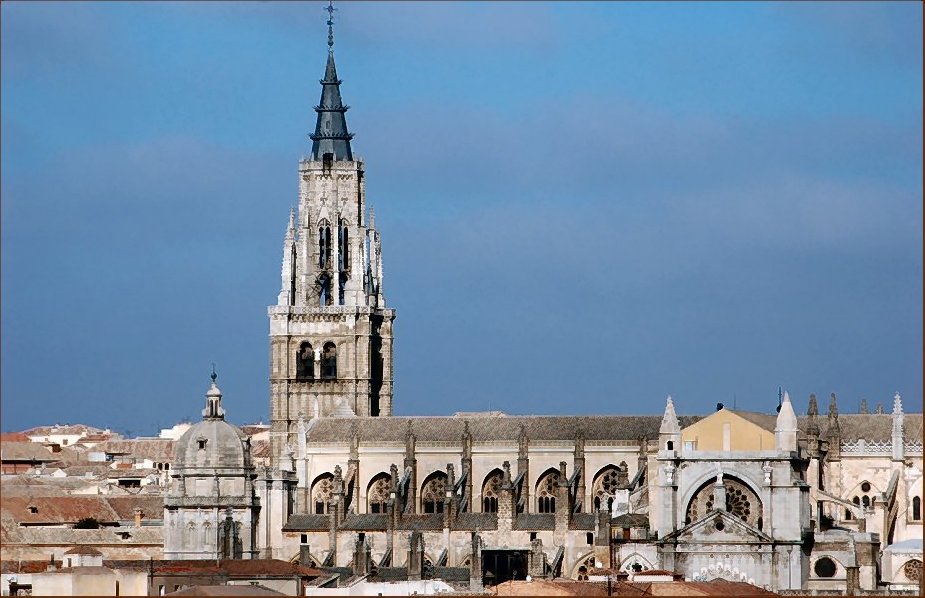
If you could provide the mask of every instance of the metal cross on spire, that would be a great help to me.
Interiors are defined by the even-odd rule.
[[[328,41],[329,51],[333,51],[334,40],[333,33],[333,26],[334,22],[333,18],[333,14],[337,9],[333,5],[333,0],[329,0],[328,6],[323,8],[323,10],[327,11],[329,15],[327,22],[328,28]]]

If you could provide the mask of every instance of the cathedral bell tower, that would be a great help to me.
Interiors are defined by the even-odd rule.
[[[333,7],[328,6],[328,53],[317,116],[311,154],[299,162],[299,211],[291,210],[283,246],[281,285],[277,303],[268,308],[270,331],[270,383],[271,443],[274,461],[297,446],[296,429],[298,420],[332,416],[392,416],[393,344],[394,309],[387,309],[383,293],[380,237],[375,228],[372,210],[367,215],[364,161],[353,155],[345,117],[348,107],[342,103],[333,50]]]

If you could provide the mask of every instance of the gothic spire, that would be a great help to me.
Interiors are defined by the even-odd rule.
[[[317,113],[317,118],[315,132],[309,137],[313,140],[311,156],[312,160],[322,160],[325,154],[331,154],[335,161],[353,161],[350,141],[353,136],[346,127],[345,112],[350,108],[342,103],[339,86],[342,81],[337,78],[333,49],[334,42],[333,33],[333,1],[325,9],[330,14],[327,21],[328,29],[328,55],[324,78],[320,82],[322,86],[321,102],[314,108]]]

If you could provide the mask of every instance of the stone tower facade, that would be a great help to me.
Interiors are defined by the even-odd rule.
[[[291,212],[284,240],[280,289],[277,304],[269,307],[270,347],[271,446],[274,460],[288,459],[296,445],[297,421],[330,416],[390,416],[392,412],[393,351],[392,340],[395,311],[386,307],[382,284],[383,279],[380,237],[375,227],[372,210],[367,211],[364,162],[352,153],[345,115],[348,108],[342,103],[336,70],[329,21],[329,50],[322,88],[311,154],[299,162],[299,210]]]

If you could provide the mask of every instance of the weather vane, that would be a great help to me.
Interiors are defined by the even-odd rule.
[[[327,22],[328,28],[328,42],[329,50],[333,51],[334,40],[333,37],[333,14],[337,9],[333,5],[333,0],[329,0],[328,6],[323,8],[323,10],[327,11],[329,15]]]
[[[214,385],[215,381],[216,383],[217,375],[214,362],[212,362],[212,372],[210,376],[211,379]]]

